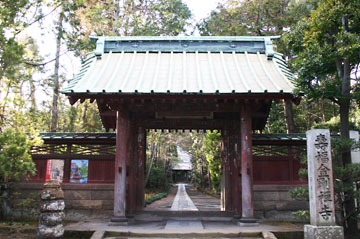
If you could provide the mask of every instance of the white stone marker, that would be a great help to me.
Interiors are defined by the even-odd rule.
[[[333,172],[332,167],[330,133],[328,129],[315,129],[306,132],[307,140],[307,151],[308,175],[310,214],[310,219],[311,225],[304,225],[304,238],[307,239],[344,238],[343,228],[339,226],[336,226],[335,219],[334,191],[333,182]]]

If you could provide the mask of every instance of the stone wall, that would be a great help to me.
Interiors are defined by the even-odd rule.
[[[87,218],[111,218],[113,211],[113,184],[61,184],[62,188],[64,192],[65,206],[65,210],[66,220],[84,220]],[[27,198],[31,193],[36,192],[41,192],[43,185],[42,183],[18,183],[13,188],[12,192],[17,192],[22,194],[14,201],[18,202],[23,199]],[[16,216],[19,216],[20,214],[19,210],[17,210]]]
[[[259,219],[265,220],[280,221],[294,221],[293,213],[294,211],[301,210],[309,209],[309,205],[307,201],[300,201],[292,199],[289,195],[289,191],[294,188],[298,186],[305,186],[303,185],[254,185],[254,197],[253,201],[254,207],[254,216]]]
[[[111,218],[113,211],[113,184],[62,184],[62,188],[64,192],[65,200],[65,205],[66,220],[84,220],[88,218]],[[296,186],[290,185],[254,185],[254,202],[255,217],[262,220],[285,221],[294,220],[292,212],[302,209],[308,209],[308,203],[305,201],[297,201],[290,198],[288,191]],[[20,192],[21,196],[15,201],[18,201],[27,197],[33,192],[41,192],[43,185],[42,183],[17,183],[13,189],[13,191]]]

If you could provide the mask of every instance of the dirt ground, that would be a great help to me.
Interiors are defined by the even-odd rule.
[[[148,211],[168,210],[171,208],[173,201],[177,192],[177,186],[174,186],[171,188],[170,189],[167,197],[161,199],[154,202],[149,205],[146,206],[145,210]]]
[[[186,189],[187,193],[195,205],[199,210],[200,211],[220,211],[220,199],[219,197],[215,197],[202,193],[197,190],[193,186],[189,185],[185,187],[187,188]]]
[[[4,226],[0,225],[0,238],[3,239],[36,239],[36,226],[18,226],[20,225],[14,226]]]

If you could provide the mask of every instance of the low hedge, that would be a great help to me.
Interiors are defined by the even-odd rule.
[[[164,192],[162,193],[156,194],[156,195],[146,200],[145,201],[145,206],[150,204],[153,203],[153,202],[163,198],[167,196],[168,194],[168,192]]]
[[[165,192],[159,193],[152,197],[146,200],[145,201],[145,206],[146,206],[154,202],[155,201],[156,201],[168,196],[168,193],[170,189],[172,186],[172,184],[168,185],[168,186]]]

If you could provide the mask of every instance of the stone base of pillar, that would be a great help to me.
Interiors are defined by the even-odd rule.
[[[258,220],[254,218],[241,217],[243,218],[239,219],[238,226],[244,227],[251,226],[257,226],[260,224],[256,221]]]
[[[342,226],[320,226],[308,225],[304,225],[304,239],[324,239],[328,238],[337,239],[344,239],[344,231]]]
[[[234,219],[239,220],[241,217],[241,215],[237,214],[235,214],[234,217]]]
[[[128,218],[125,216],[113,216],[111,219],[110,223],[108,224],[111,226],[127,225],[128,225]]]

